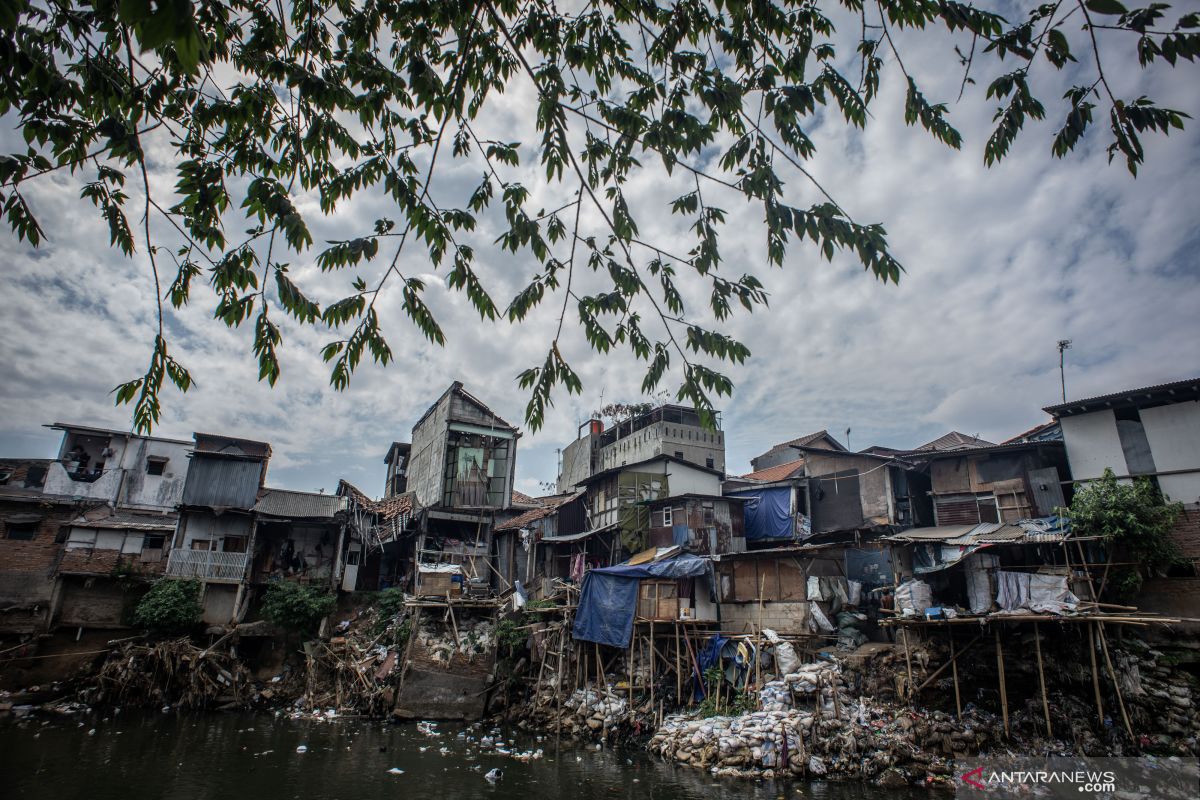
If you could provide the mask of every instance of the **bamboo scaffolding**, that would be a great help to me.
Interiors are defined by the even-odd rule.
[[[1046,685],[1040,641],[1040,633],[1038,623],[1033,624],[1034,631],[1036,656],[1038,671],[1039,684],[1048,740],[1053,738]]]

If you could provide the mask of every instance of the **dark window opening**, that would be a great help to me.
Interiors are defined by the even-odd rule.
[[[684,453],[681,451],[675,451],[674,454],[674,458],[682,460],[684,457]]]
[[[6,538],[13,540],[29,541],[35,538],[37,531],[37,523],[29,522],[10,522],[6,524]]]
[[[714,459],[711,457],[707,457],[705,463],[706,467],[710,469],[714,469]]]
[[[160,476],[164,474],[167,459],[163,458],[151,458],[147,460],[146,473],[153,476]]]
[[[143,539],[142,546],[142,550],[153,549],[163,549],[166,537],[162,535],[146,534]]]

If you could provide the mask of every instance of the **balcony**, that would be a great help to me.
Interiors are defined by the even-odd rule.
[[[121,480],[121,470],[115,468],[107,469],[100,473],[69,472],[62,463],[55,462],[50,465],[43,490],[45,494],[87,498],[109,502],[116,502]]]
[[[249,555],[245,553],[197,550],[172,549],[170,553],[166,573],[169,577],[184,578],[193,578],[216,582],[239,582],[244,578],[249,560]]]

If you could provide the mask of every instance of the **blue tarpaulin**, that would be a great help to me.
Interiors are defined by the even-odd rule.
[[[795,534],[791,512],[791,486],[758,489],[751,489],[730,493],[731,496],[745,498],[744,508],[745,538],[749,541],[768,539],[792,539]]]
[[[639,581],[644,578],[675,579],[696,577],[707,573],[707,560],[693,555],[683,555],[673,559],[638,565],[626,564],[591,570],[585,574],[573,630],[574,639],[627,648],[630,641],[638,597]]]

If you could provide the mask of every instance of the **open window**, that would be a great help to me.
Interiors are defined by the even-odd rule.
[[[10,521],[5,521],[5,538],[18,541],[31,541],[36,537],[38,525],[37,521]]]
[[[147,458],[146,465],[146,474],[154,476],[163,476],[168,460],[168,458],[152,456]]]

